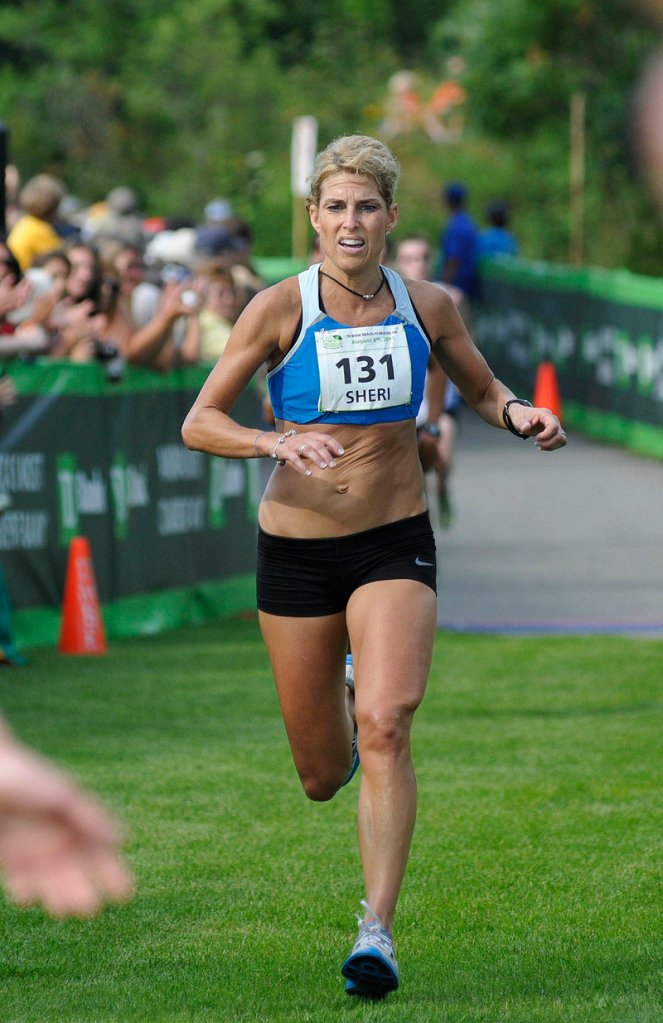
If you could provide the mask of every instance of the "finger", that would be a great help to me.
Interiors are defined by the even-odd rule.
[[[566,446],[568,442],[566,435],[563,432],[562,434],[546,442],[542,443],[536,442],[540,450],[554,450]]]
[[[40,875],[36,878],[37,888],[37,902],[51,915],[58,918],[69,916],[87,918],[95,915],[101,908],[103,901],[101,893],[90,870],[85,854],[77,850],[70,850],[67,855],[63,855],[57,862],[43,863]]]
[[[345,450],[340,442],[335,438],[330,435],[322,434],[315,434],[316,439],[323,443],[325,447],[333,457],[339,457],[345,454]]]
[[[327,447],[319,444],[316,440],[316,442],[304,442],[299,445],[297,454],[300,459],[307,459],[315,463],[321,468],[325,468],[330,465],[334,467],[336,463],[333,453],[329,451]]]
[[[132,874],[120,856],[108,849],[98,849],[93,852],[91,859],[91,869],[96,880],[97,886],[104,899],[112,902],[121,903],[129,901],[133,896],[135,887]]]
[[[299,460],[303,462],[305,460],[311,462],[319,468],[323,470],[336,467],[337,463],[335,457],[325,448],[320,449],[306,444],[303,454],[298,454]]]
[[[526,422],[532,431],[536,430],[538,434],[550,435],[561,428],[558,418],[553,412],[547,409],[538,409],[533,411]]]
[[[59,918],[71,916],[85,918],[96,915],[106,902],[126,903],[133,893],[133,880],[120,859],[104,850],[94,851],[69,843],[56,852],[22,861],[5,873],[5,886],[9,897],[18,907],[41,906],[49,915]]]
[[[559,447],[565,446],[567,442],[566,434],[559,424],[557,424],[550,432],[546,431],[539,434],[535,437],[535,442],[536,446],[543,450],[553,450]]]

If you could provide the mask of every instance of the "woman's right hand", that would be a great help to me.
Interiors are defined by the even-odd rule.
[[[286,431],[282,434],[274,433],[265,433],[257,437],[256,448],[260,454],[267,454],[279,462],[285,462],[302,475],[312,476],[312,465],[322,470],[335,467],[337,458],[342,457],[345,452],[343,446],[332,436],[318,431],[294,432]]]

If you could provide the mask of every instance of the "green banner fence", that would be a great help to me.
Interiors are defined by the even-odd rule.
[[[69,543],[76,534],[88,537],[108,637],[140,635],[254,608],[256,512],[263,484],[261,460],[222,460],[184,449],[180,426],[208,371],[204,368],[180,370],[166,376],[131,367],[119,382],[107,381],[103,367],[44,361],[8,367],[18,391],[17,403],[4,409],[0,434],[0,556],[13,606],[14,634],[18,647],[57,643]],[[538,365],[549,360],[556,366],[566,423],[596,438],[663,459],[663,282],[628,274],[508,260],[484,266],[482,298],[474,322],[477,341],[493,367],[519,394],[532,395]],[[259,396],[248,393],[239,402],[235,414],[246,426],[259,424]]]
[[[545,360],[555,365],[560,388],[565,424],[604,442],[620,444],[644,455],[663,458],[663,281],[619,271],[613,272],[590,268],[574,268],[516,260],[492,261],[483,267],[482,293],[474,324],[477,342],[498,376],[524,396],[532,397],[537,367]]]
[[[70,538],[79,534],[89,539],[98,590],[108,637],[146,634],[254,607],[255,538],[258,502],[261,494],[261,468],[259,460],[223,460],[187,450],[181,441],[180,428],[208,370],[195,368],[163,376],[147,370],[129,369],[120,382],[108,382],[102,366],[53,363],[11,364],[11,375],[18,389],[17,403],[4,409],[0,437],[0,498],[7,507],[0,516],[0,556],[13,606],[14,633],[18,647],[57,642]],[[248,426],[259,422],[258,398],[248,394],[238,403],[237,417]]]

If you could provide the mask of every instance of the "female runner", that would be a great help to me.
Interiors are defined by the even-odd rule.
[[[447,292],[429,282],[407,281],[379,263],[387,235],[397,224],[398,208],[394,200],[400,166],[388,148],[375,138],[354,135],[335,139],[316,159],[308,204],[311,223],[320,239],[322,262],[257,294],[238,319],[224,353],[206,381],[185,422],[182,434],[187,447],[230,458],[271,457],[277,462],[262,499],[259,516],[257,598],[261,630],[268,651],[293,759],[307,797],[327,801],[348,781],[356,765],[355,732],[362,766],[358,813],[359,846],[366,888],[357,941],[342,967],[347,993],[378,998],[399,986],[391,928],[415,822],[416,786],[410,751],[410,725],[426,689],[436,623],[435,547],[426,507],[415,425],[430,349],[465,400],[487,423],[529,438],[543,451],[565,446],[566,437],[554,413],[517,399],[494,375],[471,340]],[[233,404],[261,365],[266,364],[277,430],[257,433],[230,418]],[[356,698],[343,677],[348,646],[352,652]]]

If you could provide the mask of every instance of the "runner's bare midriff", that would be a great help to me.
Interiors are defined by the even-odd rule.
[[[276,425],[279,430],[297,429],[298,434],[316,430],[334,436],[343,446],[345,453],[336,460],[336,466],[322,469],[307,461],[313,473],[308,477],[301,475],[290,466],[277,467],[272,474],[261,503],[259,517],[261,528],[275,535],[309,538],[352,534],[419,514],[426,509],[422,474],[416,454],[416,428],[413,420],[368,426],[319,424],[299,425],[286,422]]]

